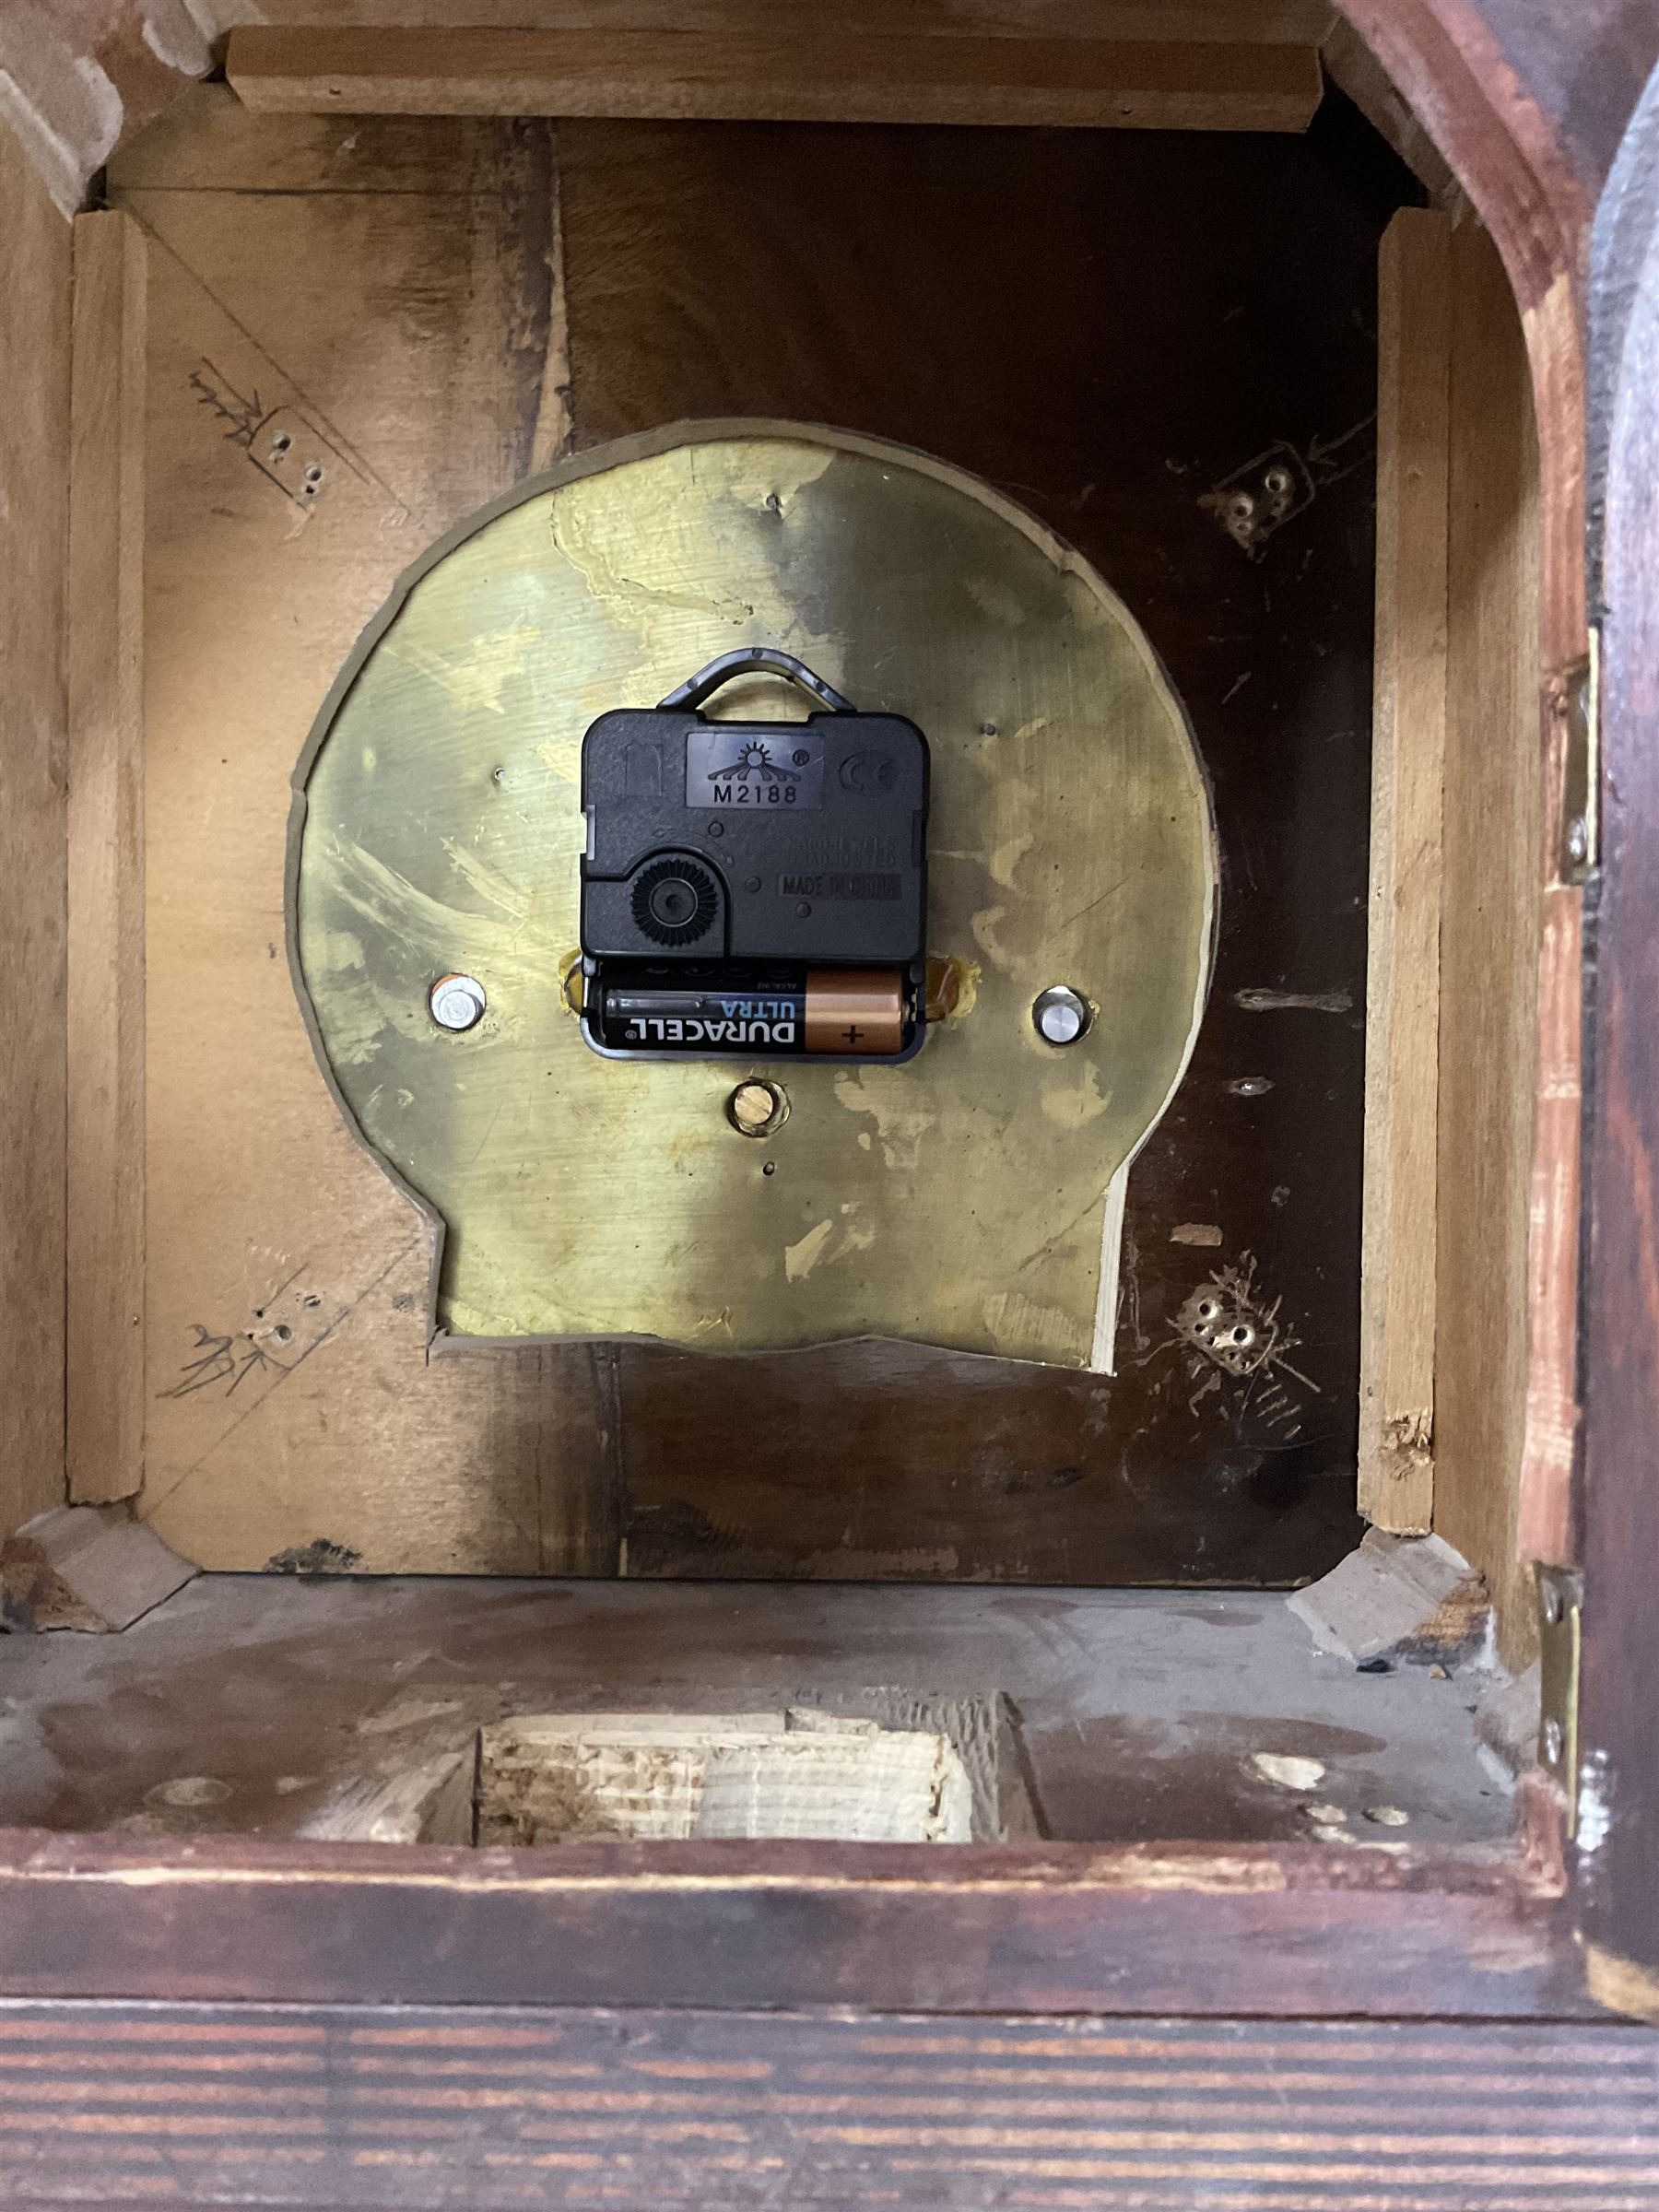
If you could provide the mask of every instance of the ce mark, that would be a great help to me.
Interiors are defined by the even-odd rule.
[[[841,787],[855,794],[886,794],[892,790],[898,775],[893,757],[884,752],[862,749],[848,756],[839,769],[839,780]]]

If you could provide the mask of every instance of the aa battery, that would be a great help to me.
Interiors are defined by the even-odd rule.
[[[608,1050],[646,1053],[828,1056],[869,1059],[898,1055],[907,1043],[907,994],[904,972],[897,969],[814,969],[786,979],[772,970],[760,988],[740,975],[688,984],[601,981],[597,992],[600,1040]]]

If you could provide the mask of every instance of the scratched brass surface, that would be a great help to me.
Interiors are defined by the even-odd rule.
[[[877,1333],[1075,1366],[1095,1359],[1109,1183],[1162,1111],[1184,1065],[1204,997],[1216,881],[1209,801],[1182,713],[1135,624],[1084,562],[971,478],[893,447],[780,425],[740,435],[729,425],[592,453],[539,480],[418,576],[312,739],[293,884],[295,945],[322,1053],[365,1138],[445,1223],[435,1322],[454,1335],[642,1335],[714,1348],[777,1347]],[[933,747],[929,947],[963,964],[959,1009],[905,1067],[603,1061],[584,1048],[559,982],[577,940],[580,739],[603,709],[650,703],[717,652],[752,641],[786,647],[862,706],[912,716]],[[1100,1010],[1084,1041],[1056,1052],[1033,1034],[1031,1001],[1057,982],[1080,988]],[[737,1134],[724,1103],[747,1072],[782,1082],[791,1112],[770,1140]],[[458,1036],[431,1024],[427,988],[446,970],[476,975],[489,996],[483,1023]],[[731,687],[722,712],[794,712],[771,686]]]

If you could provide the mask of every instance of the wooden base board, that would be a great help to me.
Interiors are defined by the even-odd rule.
[[[1485,1677],[1456,1664],[1436,1676],[1427,1660],[1371,1675],[1320,1651],[1282,1598],[1268,1594],[959,1590],[829,1585],[207,1576],[159,1607],[132,1637],[0,1638],[0,1677],[17,1744],[0,1771],[0,1825],[175,1836],[338,1834],[341,1816],[390,1818],[409,1802],[389,1786],[466,1748],[477,1729],[513,1714],[654,1711],[673,1714],[798,1707],[946,1735],[974,1786],[977,1833],[1030,1831],[1076,1841],[1454,1844],[1502,1838],[1513,1830],[1513,1799],[1480,1763],[1472,1711]]]

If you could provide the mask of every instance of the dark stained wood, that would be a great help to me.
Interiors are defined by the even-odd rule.
[[[1594,1982],[1610,2002],[1659,2018],[1659,1913],[1654,1905],[1659,1851],[1659,1747],[1653,1688],[1659,1680],[1659,1608],[1653,1604],[1652,1571],[1659,1551],[1659,524],[1653,495],[1659,466],[1659,76],[1648,88],[1597,227],[1594,301],[1598,393],[1607,408],[1605,537],[1599,547],[1603,613],[1601,873],[1592,901],[1585,1042],[1591,1077],[1585,1154],[1584,1391],[1583,1529],[1588,1622],[1583,1666],[1579,1868]]]
[[[1521,2203],[1591,2212],[1648,2212],[1659,2204],[1659,2038],[1622,2027],[1155,2021],[778,2018],[718,2012],[418,2011],[76,2005],[0,2008],[0,2191],[18,2212],[73,2201],[324,2208],[347,2203],[395,2212],[615,2212],[615,2207],[888,2206],[897,2211],[1172,2212],[1227,2206],[1285,2212],[1511,2212]]]
[[[760,1843],[573,1844],[549,1851],[53,1835],[0,1830],[0,1994],[38,1998],[97,1995],[342,2003],[511,2003],[777,2008],[1080,2011],[1496,2017],[1589,2013],[1566,1927],[1559,1865],[1487,1846],[1453,1853],[1320,1845],[938,1846]]]
[[[1371,673],[1376,253],[1382,227],[1416,184],[1340,99],[1302,139],[569,123],[559,132],[573,418],[580,444],[687,417],[747,414],[830,421],[926,447],[982,474],[1082,548],[1145,625],[1187,703],[1215,789],[1224,853],[1219,965],[1194,1060],[1168,1118],[1132,1169],[1115,1378],[1082,1376],[904,1347],[869,1345],[743,1363],[628,1347],[621,1355],[627,1571],[639,1574],[895,1576],[1072,1583],[1288,1582],[1323,1572],[1358,1536],[1353,1504]],[[1240,1384],[1178,1339],[1173,1321],[1187,1295],[1228,1266],[1252,1273],[1255,1296],[1298,1340],[1276,1371]],[[1318,496],[1251,560],[1201,502],[1218,483],[1283,437],[1312,461]]]

